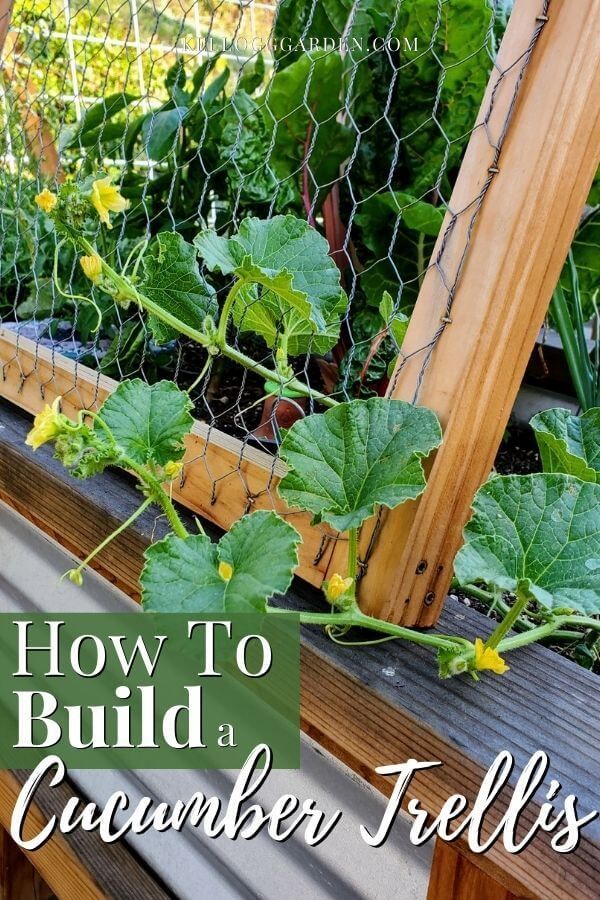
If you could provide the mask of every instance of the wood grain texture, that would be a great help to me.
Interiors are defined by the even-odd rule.
[[[258,509],[274,509],[286,517],[303,536],[297,575],[318,587],[322,583],[333,547],[331,533],[324,527],[311,527],[309,515],[290,510],[278,497],[276,486],[284,470],[281,463],[266,453],[244,445],[238,440],[202,423],[196,422],[187,443],[182,480],[173,485],[173,498],[190,510],[226,530],[246,512]],[[67,415],[75,416],[80,409],[95,410],[117,386],[117,382],[0,327],[0,396],[10,400],[34,415],[58,396],[62,397],[62,408]]]
[[[168,900],[171,896],[122,844],[105,844],[97,834],[77,829],[67,837],[56,833],[43,847],[33,851],[23,851],[43,879],[60,900],[104,900],[108,898],[134,900]],[[65,804],[75,794],[65,782],[53,788],[44,783],[37,789],[35,802],[31,805],[24,830],[24,838],[29,838],[42,829],[53,815],[59,815]],[[2,770],[0,774],[0,826],[9,831],[12,813],[18,795],[29,774],[23,770]],[[29,893],[26,900],[33,900],[35,894]]]
[[[13,4],[13,0],[0,0],[0,54],[2,54],[3,49],[10,23],[11,13]]]
[[[55,900],[55,895],[45,883],[35,868],[12,839],[9,833],[4,828],[0,828],[0,900],[51,900]]]
[[[471,803],[491,762],[500,751],[508,749],[515,757],[515,778],[532,753],[541,749],[549,754],[551,766],[547,780],[557,778],[563,786],[561,795],[576,794],[581,815],[600,806],[598,794],[600,707],[591,701],[599,689],[597,677],[541,647],[530,647],[511,656],[511,671],[501,678],[437,680],[433,654],[424,648],[394,643],[356,649],[335,647],[320,629],[304,629],[302,642],[301,713],[303,730],[387,796],[394,783],[374,771],[376,767],[413,758],[442,761],[443,765],[420,773],[412,782],[406,800],[416,797],[430,814],[436,814],[451,793],[464,793]],[[59,468],[46,447],[34,454],[22,445],[29,423],[27,416],[6,404],[0,404],[0,467],[2,495],[61,543],[65,528],[56,526],[59,504],[61,521],[83,523],[93,516],[88,493],[92,484],[102,502],[100,515],[117,520],[137,502],[134,487],[108,473],[84,484],[66,477],[58,490]],[[548,835],[537,837],[525,852],[511,856],[498,841],[490,851],[477,858],[477,866],[517,897],[557,900],[575,896],[582,900],[597,898],[600,881],[600,821],[586,827],[578,851],[560,856],[550,849]],[[486,637],[490,630],[489,620],[464,606],[449,602],[438,625],[444,632]],[[149,541],[150,522],[136,522],[118,553],[119,565],[139,572],[141,548]],[[314,609],[319,602],[319,593],[298,579],[284,601],[289,608]],[[508,796],[503,792],[483,829],[487,835],[506,810]],[[539,794],[520,818],[520,829],[531,827],[544,797]],[[452,846],[463,855],[467,848],[462,838]],[[108,558],[99,564],[100,572],[110,575]],[[365,822],[366,827],[376,828],[378,823]]]
[[[536,338],[568,250],[600,158],[600,4],[595,0],[551,0],[547,20],[524,74],[495,175],[469,235],[474,206],[493,159],[492,145],[498,140],[512,100],[520,61],[534,32],[542,4],[539,0],[518,0],[500,50],[498,66],[507,73],[498,85],[498,71],[493,75],[481,110],[486,111],[495,92],[489,121],[474,130],[449,205],[458,216],[440,261],[428,269],[402,348],[409,361],[397,369],[392,396],[412,401],[417,392],[418,403],[436,411],[444,429],[444,441],[430,467],[428,486],[422,498],[386,514],[360,590],[364,610],[407,624],[431,625],[437,620],[452,574],[452,565],[476,490],[488,476]],[[420,381],[426,352],[417,352],[430,342],[447,310],[448,286],[453,284],[468,245],[450,317]],[[431,260],[436,261],[444,238],[444,227]],[[361,550],[364,555],[370,535],[364,532]]]
[[[437,839],[435,847],[428,889],[427,900],[518,900],[504,886],[484,872],[468,857],[457,852],[450,844]]]

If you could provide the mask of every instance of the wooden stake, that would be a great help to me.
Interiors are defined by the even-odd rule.
[[[433,625],[439,616],[452,575],[452,566],[475,492],[488,477],[530,355],[571,242],[599,162],[600,136],[600,4],[595,0],[551,0],[548,17],[525,72],[492,182],[482,203],[471,236],[468,232],[476,201],[494,160],[493,146],[499,139],[511,106],[522,59],[537,25],[542,7],[540,0],[517,0],[483,104],[478,127],[473,132],[449,207],[460,214],[439,262],[428,269],[403,347],[409,361],[396,370],[391,396],[412,401],[417,393],[418,403],[436,411],[444,427],[444,442],[431,466],[428,487],[421,499],[385,515],[361,588],[361,600],[366,611],[409,624]],[[446,315],[448,291],[465,257],[448,322],[424,368],[426,348]],[[371,534],[366,528],[360,550],[364,555]],[[444,227],[431,260],[436,260],[442,246]]]
[[[462,854],[453,846],[437,838],[436,840],[428,889],[427,900],[518,900],[515,896],[501,883],[482,870],[468,857]]]
[[[54,894],[45,883],[32,864],[15,843],[6,830],[0,827],[0,900],[52,900]]]
[[[0,0],[0,54],[1,54],[9,27],[13,3],[13,0]]]

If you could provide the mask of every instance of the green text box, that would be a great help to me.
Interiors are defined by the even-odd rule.
[[[238,614],[232,616],[133,614],[0,615],[0,682],[3,686],[0,728],[0,762],[3,767],[33,768],[48,754],[58,754],[69,768],[241,768],[250,751],[261,742],[271,746],[275,768],[296,768],[299,764],[299,626],[297,616],[272,617]],[[137,640],[139,649],[127,669]],[[142,657],[141,648],[147,648],[147,666]]]

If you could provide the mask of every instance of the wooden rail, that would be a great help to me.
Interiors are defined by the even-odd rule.
[[[390,795],[394,781],[375,773],[376,767],[412,759],[441,761],[444,765],[420,772],[411,784],[406,800],[416,796],[430,815],[436,814],[451,794],[463,793],[472,804],[484,774],[499,751],[508,750],[515,756],[515,776],[536,750],[544,749],[552,761],[549,776],[561,782],[563,794],[576,794],[581,814],[599,806],[598,792],[600,708],[590,700],[598,693],[598,677],[537,645],[515,653],[511,671],[501,678],[490,676],[476,684],[468,677],[439,682],[432,653],[420,647],[390,643],[377,647],[339,648],[319,630],[303,628],[301,678],[301,716],[303,730],[386,795]],[[98,542],[99,533],[124,520],[139,503],[138,494],[128,479],[107,473],[83,483],[72,479],[45,446],[33,454],[23,443],[31,421],[23,412],[0,401],[0,498],[82,559]],[[509,900],[513,897],[558,900],[576,896],[582,900],[595,900],[600,879],[600,829],[598,821],[584,830],[578,850],[559,856],[550,848],[550,835],[539,835],[522,853],[510,855],[499,841],[484,855],[472,855],[462,838],[436,852],[429,900]],[[94,561],[98,570],[135,597],[142,553],[152,536],[159,538],[165,525],[148,512]],[[471,638],[489,634],[490,620],[463,606],[449,602],[439,622],[444,632],[459,632]],[[312,609],[320,602],[318,592],[298,580],[284,601],[289,608]],[[520,817],[520,829],[530,829],[545,798],[540,792]],[[503,791],[488,818],[485,831],[497,825],[507,808],[508,794]]]
[[[287,517],[303,536],[298,574],[310,583],[320,586],[323,581],[333,546],[330,532],[324,527],[311,527],[309,515],[290,510],[277,496],[276,485],[285,469],[275,458],[205,424],[196,422],[188,440],[182,481],[173,485],[173,496],[187,508],[226,530],[247,511],[263,508],[273,508]],[[0,326],[0,394],[34,415],[57,397],[62,397],[62,406],[65,413],[74,417],[81,409],[95,410],[117,386],[117,382],[57,354]]]
[[[2,52],[8,31],[10,23],[11,12],[13,4],[13,0],[0,0],[0,54]]]
[[[60,900],[103,900],[108,897],[117,900],[170,900],[171,896],[122,843],[105,844],[97,832],[74,831],[70,836],[56,835],[42,847],[34,851],[23,851],[8,836],[13,807],[29,773],[23,770],[13,771],[3,770],[0,774],[0,900],[48,900],[55,896]],[[67,782],[52,788],[43,782],[36,791],[36,800],[31,806],[24,829],[25,839],[39,832],[52,815],[59,815],[70,798],[76,795]]]

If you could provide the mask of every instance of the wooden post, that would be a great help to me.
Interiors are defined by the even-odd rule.
[[[426,900],[518,900],[515,896],[504,886],[474,864],[470,859],[463,855],[452,845],[437,838],[435,846]]]
[[[545,24],[526,68],[514,105],[515,85],[543,9],[542,0],[517,0],[499,55],[498,69],[494,72],[450,202],[450,209],[458,214],[451,234],[439,239],[412,318],[403,349],[409,359],[396,370],[391,395],[430,407],[438,414],[444,429],[444,442],[432,464],[427,489],[422,498],[385,515],[361,585],[361,603],[367,611],[407,624],[432,625],[437,620],[452,576],[452,567],[474,494],[488,476],[538,332],[565,259],[600,158],[600,4],[595,0],[551,0]],[[461,269],[449,319],[424,368],[428,347],[447,313],[448,289]],[[512,114],[496,167],[493,146],[499,140],[512,105]],[[477,200],[490,173],[494,176],[471,227]],[[363,533],[361,551],[364,555],[371,535]]]
[[[47,886],[30,861],[18,847],[5,829],[0,827],[0,900],[52,900],[54,894]]]
[[[0,54],[1,54],[9,27],[13,2],[13,0],[0,0]]]

